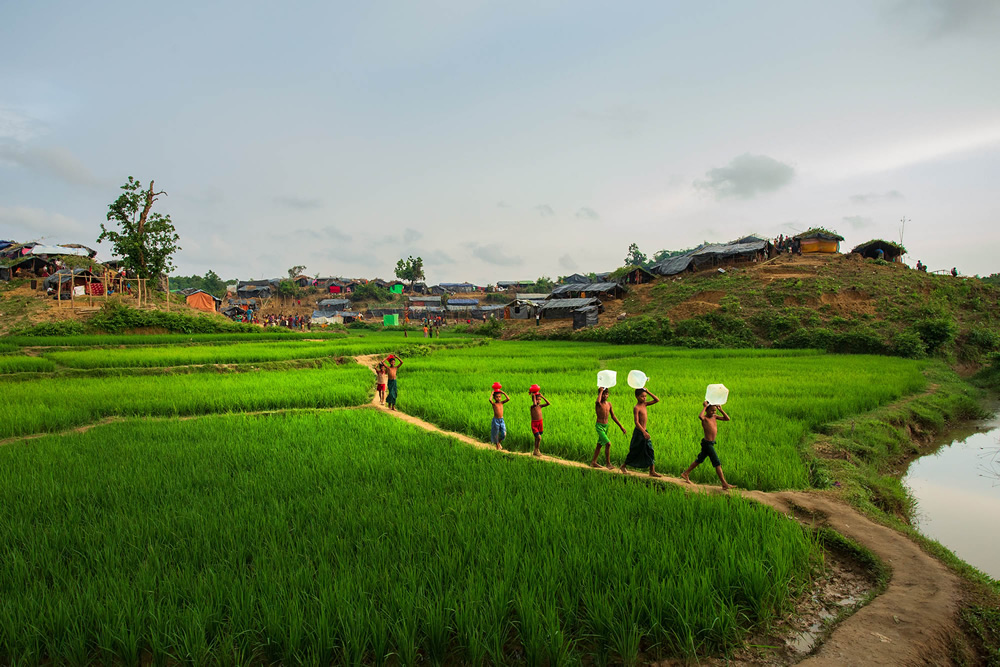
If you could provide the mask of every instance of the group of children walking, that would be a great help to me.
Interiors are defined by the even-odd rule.
[[[648,469],[650,477],[663,477],[655,470],[655,455],[652,444],[652,437],[648,429],[648,408],[658,403],[660,399],[644,388],[635,389],[636,404],[633,408],[634,425],[628,454],[618,470],[624,473],[628,467]],[[720,406],[712,405],[706,400],[698,417],[703,429],[700,452],[692,463],[681,475],[685,482],[690,483],[689,474],[706,459],[710,460],[725,491],[732,487],[726,480],[715,447],[718,430],[718,421],[730,421],[730,417]],[[602,445],[605,453],[605,468],[614,469],[610,460],[611,439],[608,432],[609,421],[617,425],[623,435],[627,433],[615,414],[609,399],[609,388],[599,386],[595,404],[597,442],[590,465],[596,469]],[[403,362],[392,354],[376,365],[376,387],[381,404],[395,410],[398,393],[397,373]],[[493,414],[490,429],[490,442],[501,451],[508,431],[504,420],[504,407],[511,399],[497,381],[492,386],[489,401]],[[543,409],[550,405],[538,385],[531,385],[528,392],[531,398],[530,413],[531,431],[534,438],[533,456],[541,456],[541,439],[544,432]]]

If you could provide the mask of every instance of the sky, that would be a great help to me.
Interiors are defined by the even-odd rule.
[[[453,0],[342,2],[63,2],[0,2],[0,239],[88,244],[110,259],[109,244],[94,245],[109,206],[130,175],[167,193],[153,210],[169,214],[181,238],[174,275],[204,274],[209,268],[228,280],[279,276],[301,264],[309,275],[390,278],[400,257],[422,256],[428,282],[491,282],[614,270],[634,241],[646,254],[758,234],[775,237],[822,225],[845,236],[845,250],[874,237],[904,242],[908,263],[983,275],[1000,272],[998,207],[1000,184],[1000,3],[995,0],[823,0],[594,2],[587,0]]]

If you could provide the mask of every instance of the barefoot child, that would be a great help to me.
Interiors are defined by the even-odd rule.
[[[376,388],[380,401],[380,406],[385,404],[386,385],[387,381],[385,362],[379,362],[376,368]]]
[[[662,477],[655,470],[655,457],[651,442],[651,437],[647,429],[647,407],[660,402],[657,397],[643,388],[635,389],[635,394],[637,403],[633,410],[635,426],[631,440],[629,452],[620,469],[622,473],[627,473],[627,466],[639,468],[648,468],[650,477]],[[651,400],[646,400],[648,395]]]
[[[717,419],[721,421],[730,421],[730,418],[720,406],[710,405],[706,400],[699,416],[704,432],[704,437],[701,442],[701,452],[695,460],[681,475],[685,482],[690,483],[689,474],[708,457],[710,459],[724,490],[732,488],[725,479],[719,458],[715,451],[714,447],[717,434]],[[718,411],[719,416],[715,417]]]
[[[499,450],[503,449],[502,443],[506,436],[506,426],[503,417],[504,404],[509,401],[509,396],[503,391],[501,383],[494,383],[492,386],[492,393],[489,401],[493,410],[493,419],[491,425],[491,441],[496,447]]]
[[[535,439],[533,456],[540,456],[540,447],[541,437],[543,433],[543,422],[542,409],[550,405],[549,401],[541,394],[538,385],[532,385],[529,390],[532,400],[532,404],[530,408],[531,429]]]
[[[397,374],[399,368],[403,365],[403,361],[393,355],[389,355],[385,362],[388,366],[387,373],[388,377],[386,403],[391,410],[395,410],[398,395]]]
[[[606,388],[599,387],[597,399],[595,403],[596,421],[597,443],[590,467],[599,467],[597,461],[601,446],[605,446],[605,466],[610,469],[610,439],[608,433],[608,424],[609,416],[625,435],[625,430],[618,420],[608,399],[610,391]]]

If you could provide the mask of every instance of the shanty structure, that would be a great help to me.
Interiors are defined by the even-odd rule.
[[[572,319],[574,316],[574,311],[580,308],[591,306],[595,306],[599,312],[603,312],[603,306],[597,298],[588,297],[586,298],[574,298],[550,299],[543,303],[539,308],[539,313],[542,319]]]
[[[270,279],[239,281],[237,283],[236,292],[238,297],[243,299],[252,298],[266,299],[272,296],[281,280],[277,278]]]
[[[553,289],[551,295],[551,299],[579,298],[584,297],[601,297],[609,299],[618,299],[624,296],[625,290],[623,286],[615,282],[592,283],[588,282],[586,283],[577,283],[561,285]]]
[[[221,304],[222,300],[201,289],[195,288],[186,288],[176,292],[184,296],[186,304],[190,307],[206,312],[214,313],[218,311]]]
[[[310,286],[314,279],[310,277],[303,274],[301,274],[290,280],[297,285],[298,287],[303,288]]]
[[[437,286],[451,293],[467,293],[479,291],[482,291],[482,289],[473,284],[465,282],[463,283],[441,283]]]
[[[813,228],[792,237],[800,242],[800,251],[802,254],[813,253],[836,253],[840,252],[840,243],[845,239],[835,232],[821,228]]]
[[[598,324],[598,315],[599,317],[598,307],[593,305],[578,308],[573,311],[573,328],[574,330],[590,326],[594,326]]]
[[[43,257],[28,255],[10,260],[0,260],[0,280],[8,281],[15,278],[30,277],[46,277],[52,274],[56,269],[53,261]]]
[[[538,311],[540,303],[532,300],[524,299],[519,297],[505,305],[505,319],[533,319]],[[544,302],[543,298],[540,302]]]
[[[769,240],[754,236],[747,236],[725,244],[704,244],[682,255],[668,258],[650,267],[650,272],[663,276],[672,276],[685,272],[690,272],[756,261],[762,261],[772,256],[774,252],[773,244]]]
[[[220,310],[220,313],[226,317],[234,321],[242,321],[246,314],[247,310],[237,305],[228,305]]]
[[[506,291],[522,289],[534,285],[535,281],[527,280],[520,281],[496,281],[496,287],[498,291],[506,290]]]
[[[573,284],[590,283],[591,281],[590,277],[579,273],[575,273],[565,277],[559,282],[562,284]]]
[[[441,296],[429,295],[412,295],[408,297],[409,307],[418,306],[434,306],[441,307]]]
[[[330,299],[323,299],[318,301],[317,304],[318,309],[324,311],[341,311],[348,310],[351,302],[347,299],[337,298],[332,298]]]
[[[89,270],[81,268],[75,269],[61,269],[45,279],[42,286],[47,290],[51,289],[64,292],[68,295],[70,290],[78,287],[86,289],[87,285],[100,284],[103,291],[103,283],[100,283],[99,278]],[[83,294],[85,291],[76,290],[78,294]]]
[[[892,262],[902,262],[902,257],[907,251],[902,245],[880,239],[874,239],[858,245],[850,252],[853,254],[858,254],[866,258],[877,259],[881,259]]]
[[[656,275],[642,267],[634,266],[625,275],[620,278],[618,282],[633,285],[646,284],[652,282],[656,279]],[[597,278],[601,278],[600,273]]]

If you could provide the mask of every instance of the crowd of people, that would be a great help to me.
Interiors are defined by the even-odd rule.
[[[276,315],[272,314],[264,317],[263,323],[264,327],[274,327],[279,326],[291,329],[306,330],[312,331],[311,317],[302,315],[288,315],[280,314]]]
[[[799,239],[792,237],[787,237],[780,233],[779,236],[775,238],[773,243],[777,253],[782,254],[786,253],[791,254],[801,254],[801,243]]]
[[[655,468],[655,454],[648,425],[648,408],[658,403],[660,399],[645,388],[639,388],[634,391],[636,403],[633,409],[634,426],[626,458],[617,469],[624,473],[630,468],[647,469],[651,478],[663,477]],[[690,473],[707,459],[711,462],[724,491],[733,487],[725,479],[720,458],[715,450],[719,421],[731,421],[729,415],[719,406],[710,404],[706,399],[698,416],[703,432],[699,453],[687,469],[679,474],[686,483],[690,483]],[[609,422],[614,422],[625,436],[626,430],[615,414],[610,401],[610,390],[606,387],[598,387],[595,403],[595,426],[597,442],[590,465],[596,468],[602,467],[598,462],[602,446],[605,454],[604,468],[615,469],[610,460],[611,438],[608,431]],[[395,411],[398,397],[398,370],[403,364],[402,359],[391,354],[375,365],[376,390],[381,404]],[[490,441],[497,450],[502,450],[507,431],[504,415],[505,407],[511,399],[498,381],[492,385],[488,401],[491,407]],[[531,433],[534,439],[533,456],[541,457],[541,442],[544,431],[543,409],[551,405],[537,384],[529,387],[529,412]]]

